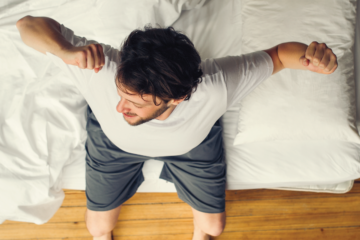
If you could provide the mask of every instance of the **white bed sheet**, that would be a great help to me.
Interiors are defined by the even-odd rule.
[[[86,103],[73,84],[46,56],[27,46],[21,41],[20,35],[15,25],[18,20],[26,15],[51,17],[75,30],[78,35],[109,44],[117,48],[125,37],[135,28],[141,27],[149,23],[159,23],[165,26],[171,25],[179,16],[183,9],[191,9],[201,7],[206,0],[136,0],[132,1],[124,0],[71,0],[46,1],[40,0],[15,0],[11,1],[0,1],[0,138],[0,224],[5,220],[30,222],[41,224],[47,222],[61,205],[64,197],[61,184],[61,178],[63,167],[81,158],[82,163],[78,165],[74,164],[74,174],[84,176],[84,142],[86,138],[85,123],[85,115]]]
[[[81,35],[119,47],[120,43],[115,39],[109,42],[112,33],[110,28],[100,28],[99,18],[86,18],[74,15],[67,19],[66,9],[53,10],[67,1],[57,1],[53,7],[43,8],[33,2],[20,0],[4,6],[0,5],[0,41],[6,43],[5,47],[0,48],[0,59],[0,78],[12,76],[5,81],[0,81],[1,96],[0,113],[1,135],[0,142],[0,190],[8,195],[0,195],[1,206],[12,206],[0,210],[0,223],[7,219],[41,224],[47,222],[60,206],[64,196],[62,189],[85,189],[85,155],[84,144],[86,137],[84,116],[86,104],[83,99],[57,68],[51,65],[46,57],[29,48],[22,46],[17,32],[11,24],[15,23],[14,19],[18,19],[28,14],[36,16],[39,12],[44,16],[57,16],[58,20],[74,30],[77,35]],[[237,5],[239,0],[214,0],[206,2],[202,8],[183,12],[179,20],[173,25],[176,29],[183,30],[195,44],[202,58],[220,57],[228,55],[240,54],[241,30],[240,10]],[[174,185],[158,178],[163,162],[148,160],[143,169],[145,180],[137,192],[175,192]],[[319,191],[339,192],[348,190],[353,181],[342,182],[338,179],[318,187],[318,182],[301,187],[298,183],[288,183],[280,182],[274,185],[241,186],[237,185],[228,185],[228,189],[232,189],[292,187],[297,186],[297,190],[305,189]],[[237,108],[232,108],[222,117],[221,122],[224,128],[224,145],[227,161],[238,154],[232,143],[236,132]],[[28,12],[12,12],[12,7],[22,3]],[[231,163],[228,168],[228,179],[231,183],[232,169]],[[20,70],[10,63],[15,62],[22,66]],[[174,9],[172,17],[176,19],[178,14]],[[83,11],[95,11],[89,7]],[[87,1],[96,4],[102,1]],[[82,30],[81,26],[90,26]],[[69,9],[70,13],[75,10]],[[47,127],[43,128],[44,123]]]
[[[240,45],[241,37],[241,16],[240,1],[209,1],[200,9],[183,12],[181,16],[173,26],[178,30],[183,31],[194,43],[202,58],[220,57],[228,55],[232,55],[241,54],[240,48],[235,48]],[[251,155],[251,145],[234,146],[232,145],[235,135],[239,107],[236,106],[231,109],[221,118],[221,122],[224,129],[223,135],[224,139],[224,145],[228,167],[227,173],[228,189],[242,189],[269,188],[289,190],[339,193],[343,193],[349,191],[353,185],[353,181],[348,179],[341,179],[341,176],[335,177],[332,182],[329,181],[323,182],[320,175],[318,182],[304,183],[305,181],[301,178],[297,181],[287,182],[281,179],[285,179],[284,175],[279,175],[279,181],[274,180],[274,175],[271,170],[265,173],[256,172],[256,166],[252,163],[247,166],[238,166],[237,157],[238,156],[247,152]],[[138,192],[176,192],[174,185],[159,178],[159,176],[163,163],[155,160],[150,160],[144,163],[143,171],[145,180],[138,190]],[[75,176],[74,172],[76,168],[75,165],[69,165],[64,168],[62,180],[62,187],[68,189],[85,189],[84,171]],[[291,156],[293,151],[298,151],[296,143],[287,143],[287,152],[284,152],[283,147],[279,147],[279,143],[273,143],[261,143],[261,147],[257,144],[262,150],[267,148],[269,152],[275,150],[282,151],[286,161],[286,156]],[[273,179],[271,183],[257,182],[255,178],[260,174],[268,174],[265,178]],[[313,146],[309,146],[309,153],[308,164],[311,164],[312,156],[322,152],[320,147],[314,152]],[[268,151],[263,151],[263,153],[253,158],[266,158]],[[333,148],[326,143],[320,144],[323,149]],[[292,166],[291,171],[289,168],[289,176],[296,171],[296,166]],[[334,147],[339,147],[341,143],[333,142]],[[239,180],[239,175],[243,175],[244,183]],[[77,164],[80,165],[83,160],[78,160]],[[344,142],[344,146],[350,144]],[[274,167],[270,164],[269,168]],[[358,177],[354,174],[353,178]],[[271,164],[275,164],[273,160]]]
[[[275,174],[280,171],[284,172],[283,166],[279,163],[286,161],[289,156],[293,156],[295,152],[299,152],[298,144],[303,144],[301,151],[308,151],[308,157],[299,154],[299,164],[311,167],[317,156],[328,150],[330,155],[341,152],[340,148],[347,149],[358,149],[358,145],[352,143],[336,142],[301,143],[295,142],[269,142],[249,144],[234,147],[232,144],[235,137],[239,105],[231,109],[220,119],[224,129],[223,134],[227,163],[227,189],[244,189],[267,188],[289,190],[340,193],[348,192],[353,185],[353,179],[360,177],[355,174],[351,176],[340,173],[331,180],[323,181],[320,174],[317,181],[306,181],[308,174],[314,175],[311,179],[315,179],[318,172],[314,171],[299,173],[296,165],[288,166],[287,174]],[[240,46],[241,42],[241,16],[240,1],[209,1],[200,9],[185,11],[173,26],[178,30],[183,31],[194,43],[203,59],[207,58],[241,54]],[[155,160],[149,160],[144,165],[143,171],[145,180],[137,192],[176,192],[174,185],[159,178],[160,173],[163,163]],[[85,189],[84,171],[75,179],[74,173],[68,174],[73,166],[68,166],[63,170],[62,187],[69,189]],[[260,167],[255,164],[264,164],[249,160],[258,159],[266,159],[270,153],[278,152],[269,161],[268,171],[264,172],[259,171]],[[355,156],[343,150],[344,165],[351,164]],[[237,161],[238,156],[246,157],[249,161],[241,162]],[[314,149],[314,144],[318,144],[318,148]],[[312,167],[319,167],[317,164]],[[293,181],[284,181],[289,179]]]

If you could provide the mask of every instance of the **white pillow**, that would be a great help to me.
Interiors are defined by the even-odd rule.
[[[99,42],[108,44],[117,49],[124,39],[135,29],[143,28],[145,25],[150,24],[154,27],[158,25],[162,27],[166,27],[171,25],[179,18],[182,11],[201,8],[207,0],[110,0],[92,1],[74,0],[70,1],[62,0],[53,1],[33,0],[29,1],[19,0],[16,5],[5,5],[5,11],[0,11],[0,18],[7,17],[7,21],[13,21],[12,19],[18,20],[26,15],[50,17],[63,24],[74,31],[76,35],[85,37]],[[16,21],[11,25],[14,29]]]
[[[100,4],[96,4],[94,11],[94,18],[91,22],[90,30],[92,30],[95,25],[97,30],[94,32],[98,41],[109,44],[118,49],[121,43],[133,30],[141,28],[150,23],[153,27],[167,27],[174,23],[180,16],[182,10],[188,10],[201,7],[205,2],[205,0],[123,0],[119,0],[115,1],[109,0],[102,0]],[[89,34],[83,34],[83,36],[92,36]],[[114,29],[118,29],[120,30],[114,33]],[[70,24],[65,24],[63,25],[67,26]]]
[[[310,0],[295,1],[281,0],[274,0],[270,2],[266,0],[244,0],[242,8],[243,33],[242,40],[242,53],[247,53],[269,48],[284,42],[294,41],[309,44],[313,41],[324,42],[330,47],[337,56],[339,65],[337,70],[331,75],[318,74],[308,71],[286,69],[272,76],[261,84],[241,102],[237,133],[233,144],[237,145],[246,143],[281,140],[336,140],[360,143],[360,138],[356,125],[355,92],[353,54],[355,18],[356,14],[355,7],[356,1],[350,0],[339,0],[335,1],[321,0],[314,1]]]

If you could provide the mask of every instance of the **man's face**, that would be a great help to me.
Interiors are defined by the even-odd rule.
[[[118,95],[122,98],[119,102],[116,107],[116,109],[118,112],[123,114],[125,121],[132,126],[136,126],[144,123],[154,119],[164,120],[168,117],[167,113],[168,114],[172,112],[172,108],[176,107],[170,103],[174,102],[172,100],[166,104],[156,97],[156,104],[162,103],[159,106],[155,106],[152,95],[143,95],[144,101],[139,94],[134,95],[130,95],[126,93],[119,89],[117,89]],[[131,94],[134,92],[127,91]]]

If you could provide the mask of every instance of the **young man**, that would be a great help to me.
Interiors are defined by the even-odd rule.
[[[86,144],[86,183],[87,209],[85,218],[88,229],[95,239],[111,239],[111,232],[115,226],[122,204],[132,196],[143,181],[142,168],[144,162],[150,158],[164,161],[164,166],[160,177],[175,184],[179,197],[192,207],[194,218],[194,231],[193,240],[201,240],[220,235],[225,227],[225,187],[226,167],[223,154],[221,128],[218,119],[235,103],[243,98],[271,75],[285,68],[309,70],[323,74],[331,74],[337,69],[337,58],[326,45],[313,42],[308,46],[304,44],[295,42],[280,44],[270,49],[240,56],[201,60],[191,41],[184,35],[177,32],[171,28],[147,28],[133,31],[125,41],[120,51],[109,46],[85,39],[77,36],[69,29],[50,18],[26,16],[18,21],[16,25],[25,44],[51,57],[56,64],[63,69],[74,82],[88,103],[87,124],[88,138]]]

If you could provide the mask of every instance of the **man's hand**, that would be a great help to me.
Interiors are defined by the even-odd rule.
[[[328,46],[324,43],[319,43],[315,41],[314,40],[307,48],[304,56],[300,57],[299,61],[303,66],[307,67],[308,70],[319,73],[324,74],[330,74],[334,72],[337,68],[338,64],[336,55],[333,53],[331,49],[327,47]]]
[[[105,59],[102,46],[99,44],[89,44],[89,45],[78,47],[73,47],[66,49],[63,50],[59,56],[66,64],[68,64],[77,66],[82,69],[88,69],[93,70],[94,68],[95,73],[98,73],[102,68],[105,63]]]

